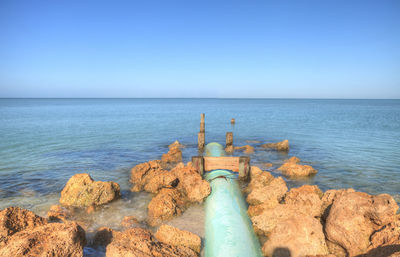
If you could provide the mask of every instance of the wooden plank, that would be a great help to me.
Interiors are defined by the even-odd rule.
[[[192,159],[192,165],[197,171],[201,176],[203,176],[204,170],[204,160],[203,156],[193,156]]]
[[[219,169],[223,169],[230,170],[234,172],[239,172],[239,163],[240,157],[204,157],[204,171],[209,171]]]

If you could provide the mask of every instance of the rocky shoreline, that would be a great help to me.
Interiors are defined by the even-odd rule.
[[[84,256],[84,247],[88,246],[104,250],[104,256],[201,256],[203,243],[199,235],[165,224],[169,221],[182,214],[192,205],[202,203],[211,191],[209,183],[200,176],[190,163],[182,163],[182,145],[177,141],[169,146],[169,151],[158,160],[154,160],[136,165],[130,173],[131,192],[147,192],[153,195],[147,207],[147,217],[145,221],[140,221],[134,216],[125,216],[121,221],[121,231],[105,227],[99,228],[93,236],[88,236],[85,222],[75,218],[77,212],[83,212],[90,216],[108,204],[121,198],[120,185],[114,182],[95,181],[86,173],[76,174],[70,178],[61,192],[59,205],[51,206],[45,219],[30,211],[16,207],[10,207],[0,211],[0,256]],[[306,185],[289,190],[284,179],[280,176],[276,176],[253,165],[250,172],[250,182],[242,184],[244,196],[248,204],[248,213],[252,221],[254,230],[259,237],[264,256],[400,256],[400,216],[397,212],[399,207],[391,195],[371,195],[351,189],[329,190],[323,192],[315,185]],[[318,171],[308,165],[302,165],[298,157],[291,157],[277,169],[285,178],[294,179],[316,175]],[[287,153],[289,149],[289,142],[285,140],[281,142],[262,144],[262,148],[275,150]],[[235,146],[234,150],[243,152],[250,155],[255,151],[254,146]],[[268,162],[264,167],[271,167]]]

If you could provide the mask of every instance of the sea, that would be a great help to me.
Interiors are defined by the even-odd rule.
[[[101,226],[118,227],[123,216],[132,215],[143,221],[146,217],[146,207],[151,198],[148,193],[130,193],[130,169],[140,163],[161,158],[161,154],[168,152],[168,145],[176,140],[183,144],[183,162],[189,162],[192,156],[198,155],[197,136],[200,126],[200,114],[205,112],[206,143],[218,142],[224,145],[226,132],[233,132],[235,146],[250,145],[255,146],[255,153],[250,155],[252,165],[263,167],[262,163],[272,163],[273,167],[264,169],[276,176],[282,175],[276,170],[288,157],[297,156],[304,163],[312,166],[319,171],[314,177],[298,180],[286,180],[289,187],[296,187],[306,184],[318,185],[322,191],[331,189],[350,188],[371,194],[390,193],[400,204],[400,100],[283,99],[0,99],[0,210],[9,206],[20,206],[45,216],[50,206],[58,203],[60,192],[70,177],[77,173],[89,173],[94,180],[114,181],[120,184],[123,198],[108,205],[90,217],[89,233]],[[181,217],[171,223],[204,235],[201,219],[204,213],[201,205],[194,205]],[[281,141],[288,138],[291,151],[283,153],[261,148],[260,144]],[[230,122],[233,117],[236,121],[234,126]],[[234,155],[245,155],[237,151]],[[85,254],[90,257],[90,249]]]

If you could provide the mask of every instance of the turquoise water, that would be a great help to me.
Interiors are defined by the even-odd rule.
[[[316,184],[323,190],[350,187],[373,194],[384,193],[393,194],[399,202],[400,184],[400,100],[337,100],[227,99],[0,99],[0,207],[19,205],[26,208],[34,209],[36,204],[41,204],[45,207],[59,198],[58,194],[68,179],[75,173],[89,172],[95,180],[112,180],[121,184],[125,199],[129,198],[129,169],[140,162],[161,158],[161,154],[166,152],[168,143],[178,140],[187,146],[183,149],[184,161],[189,161],[192,155],[197,155],[197,134],[199,127],[200,113],[206,113],[206,142],[216,141],[224,144],[226,131],[234,131],[234,145],[248,144],[245,140],[258,140],[264,143],[289,139],[291,148],[288,156],[297,156],[320,171],[314,178],[298,181],[288,181],[289,185]],[[271,171],[281,164],[287,155],[257,148],[258,143],[249,143],[256,146],[256,152],[252,157],[252,163],[271,162],[275,165]],[[234,116],[237,125],[231,127],[230,120]]]

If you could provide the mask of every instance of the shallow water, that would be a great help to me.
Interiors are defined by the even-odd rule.
[[[261,142],[274,142],[289,138],[291,148],[288,156],[297,156],[304,162],[319,170],[317,175],[306,180],[288,181],[289,186],[298,186],[304,184],[317,184],[322,190],[351,187],[371,194],[390,193],[400,203],[400,100],[297,100],[275,99],[80,99],[0,99],[0,209],[13,205],[24,207],[44,216],[50,205],[57,203],[61,189],[73,174],[87,172],[96,180],[110,180],[118,182],[121,186],[123,198],[93,214],[90,230],[103,226],[118,228],[123,216],[133,215],[144,221],[146,213],[145,208],[151,196],[144,194],[133,194],[129,192],[129,170],[136,164],[153,159],[159,159],[167,150],[167,145],[177,139],[184,144],[183,155],[185,163],[198,154],[196,145],[200,113],[206,113],[206,141],[225,142],[225,133],[233,130],[235,146],[249,144],[256,147],[256,152],[252,157],[252,163],[259,165],[264,162],[271,162],[275,165],[270,169],[273,173],[288,155],[258,148]],[[203,220],[198,216],[202,207],[197,206],[188,211],[183,217],[175,220],[177,226],[203,235],[204,231],[194,220]],[[237,125],[232,126],[229,121],[234,116]]]

